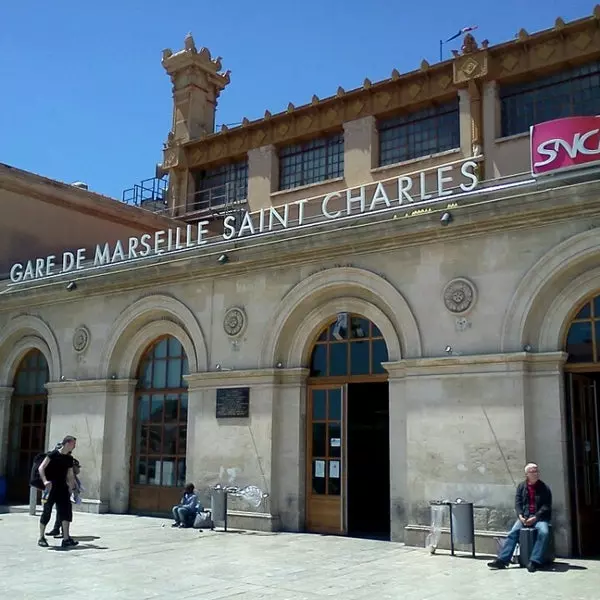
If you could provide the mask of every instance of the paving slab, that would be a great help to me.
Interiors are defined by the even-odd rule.
[[[37,547],[38,519],[24,513],[0,514],[0,598],[14,600],[46,599],[55,600],[76,596],[97,600],[191,599],[212,600],[323,600],[340,596],[347,600],[501,600],[537,597],[547,600],[589,600],[600,596],[600,562],[558,559],[551,570],[532,573],[514,566],[504,571],[490,571],[486,565],[488,557],[450,556],[446,551],[430,555],[426,550],[388,542],[309,534],[207,531],[172,529],[168,520],[127,515],[108,515],[76,514],[72,532],[81,544],[72,550],[60,550],[60,540],[49,539],[49,549]]]

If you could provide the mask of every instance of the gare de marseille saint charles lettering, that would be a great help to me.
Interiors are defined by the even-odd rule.
[[[213,243],[218,240],[231,240],[305,225],[305,204],[314,202],[315,198],[301,200],[251,213],[246,210],[238,224],[232,214],[224,218],[222,235],[207,238],[209,221],[200,221],[195,232],[190,224],[185,227],[160,231],[129,238],[125,245],[119,240],[112,246],[108,243],[96,245],[92,263],[86,253],[86,248],[63,253],[60,260],[54,255],[14,264],[10,271],[10,280],[15,283],[37,280],[56,275],[164,254]],[[436,190],[427,191],[425,171],[380,182],[374,182],[356,188],[330,193],[324,196],[320,203],[320,223],[346,216],[352,216],[394,208],[421,205],[460,193],[473,191],[478,186],[477,162],[470,160],[461,163],[441,166],[431,173],[436,175]]]
[[[471,159],[461,162],[441,166],[431,173],[436,175],[436,195],[427,191],[426,171],[327,194],[320,201],[320,219],[311,224],[395,208],[406,208],[433,203],[458,193],[472,192],[478,186],[477,163]],[[194,233],[191,225],[186,225],[184,237],[181,227],[130,238],[125,246],[118,240],[111,249],[110,243],[96,245],[93,259],[86,257],[86,249],[63,253],[61,261],[54,255],[14,264],[9,272],[12,283],[25,282],[81,270],[162,255],[219,241],[219,236],[207,238],[209,221],[200,221]],[[596,164],[600,161],[600,117],[569,117],[531,126],[530,138],[531,172],[536,177]],[[252,213],[246,211],[238,225],[234,216],[225,216],[221,238],[226,241],[305,225],[305,205],[319,199],[310,198]]]

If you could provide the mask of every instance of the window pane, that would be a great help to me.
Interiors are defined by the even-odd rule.
[[[178,412],[179,400],[177,395],[170,394],[166,397],[164,409],[164,418],[165,422],[173,422],[178,420]]]
[[[177,452],[179,456],[186,455],[187,437],[187,425],[183,425],[178,428],[178,450]]]
[[[328,495],[340,495],[341,491],[341,461],[337,460],[330,460],[327,465],[328,469]]]
[[[312,477],[312,492],[315,494],[326,494],[326,481],[323,464],[326,461],[313,460]],[[317,469],[320,471],[317,474]]]
[[[593,301],[594,309],[594,316],[596,319],[600,319],[600,296],[596,296]]]
[[[150,420],[155,423],[160,423],[163,419],[164,399],[164,395],[153,395],[151,402],[151,411]]]
[[[591,304],[587,303],[577,314],[575,318],[576,319],[590,318],[591,314]]]
[[[156,344],[153,354],[155,358],[167,358],[168,340],[166,337]]]
[[[44,394],[46,390],[45,389],[45,385],[48,380],[46,371],[42,370],[37,373],[37,377],[36,394]]]
[[[600,363],[600,320],[594,322],[595,335],[596,353],[595,361]],[[600,439],[599,442],[600,444]]]
[[[168,357],[179,357],[183,354],[182,349],[181,343],[178,339],[174,337],[170,337],[168,340]]]
[[[322,423],[313,423],[313,429],[312,452],[313,457],[318,457],[326,455],[326,424]]]
[[[329,391],[329,395],[328,418],[331,420],[341,420],[341,389],[331,389]]]
[[[327,346],[319,344],[320,345],[316,345],[313,351],[311,362],[311,376],[326,376],[327,356]]]
[[[365,319],[358,317],[351,317],[351,338],[364,338],[369,336],[369,321]]]
[[[34,401],[32,409],[32,421],[35,423],[41,423],[45,422],[44,412],[45,402],[43,403],[39,401]]]
[[[139,430],[139,435],[137,451],[139,455],[146,455],[148,452],[149,428],[148,426],[141,426]]]
[[[139,386],[147,389],[152,387],[152,363],[150,360],[146,360],[141,364],[140,371],[140,377]]]
[[[162,427],[149,427],[149,443],[148,454],[161,454],[162,444]]]
[[[185,480],[186,472],[186,459],[182,458],[177,461],[177,486],[184,486],[186,482]]]
[[[369,374],[369,341],[355,341],[350,344],[351,356],[351,375],[360,375]]]
[[[135,482],[139,484],[148,484],[148,468],[147,463],[145,460],[138,458],[137,462]]]
[[[167,379],[167,360],[158,360],[154,362],[153,375],[152,387],[155,389],[161,389],[166,387]]]
[[[139,398],[138,403],[138,419],[142,422],[149,421],[150,415],[150,398],[148,395],[144,395]]]
[[[178,435],[179,431],[177,425],[169,424],[165,426],[163,432],[163,454],[175,456],[177,453],[177,447]]]
[[[182,367],[182,363],[181,359],[177,358],[170,358],[167,363],[167,388],[178,388],[182,387],[181,371]]]
[[[383,362],[388,362],[388,356],[387,347],[385,342],[382,338],[381,340],[376,340],[372,342],[372,374],[380,374],[387,372],[381,364]]]
[[[179,420],[183,423],[187,423],[188,405],[188,398],[187,394],[180,394],[180,415]]]
[[[33,422],[33,406],[28,402],[24,402],[22,408],[22,422],[25,423],[29,423]]]
[[[341,427],[340,423],[330,423],[328,427],[328,455],[331,457],[341,457]]]
[[[329,375],[334,376],[340,376],[347,375],[348,372],[347,343],[333,343],[329,346],[330,354]]]
[[[567,339],[567,347],[566,349],[569,354],[569,362],[593,362],[592,331],[592,327],[591,322],[581,322],[579,323],[573,323],[570,328]]]
[[[312,416],[313,420],[326,420],[326,390],[314,390],[312,393],[312,397],[313,407]]]

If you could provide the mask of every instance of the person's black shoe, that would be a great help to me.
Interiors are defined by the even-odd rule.
[[[45,537],[41,537],[38,541],[38,546],[43,547],[47,547],[49,546],[47,541]]]
[[[506,563],[498,559],[496,559],[486,564],[488,567],[494,569],[504,569],[508,566],[507,565]]]
[[[63,539],[62,544],[61,542],[61,547],[64,548],[74,547],[78,545],[80,543],[71,538],[67,538],[69,539]]]
[[[60,529],[54,528],[51,531],[46,533],[46,535],[52,537],[56,537],[60,535],[62,536]]]
[[[180,526],[180,525],[181,524],[176,522],[172,524],[171,527],[176,528]]]
[[[527,565],[527,570],[531,573],[535,572],[538,570],[539,566],[538,564],[532,561]]]

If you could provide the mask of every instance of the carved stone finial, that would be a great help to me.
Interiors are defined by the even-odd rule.
[[[528,39],[529,37],[529,35],[527,31],[523,28],[518,32],[517,36],[520,41],[524,41]]]
[[[599,4],[595,6],[593,10],[593,15],[595,18],[600,20],[600,4]]]
[[[312,104],[314,105],[319,103],[319,99],[317,95],[313,95],[311,101]]]
[[[169,48],[165,48],[167,49],[163,49],[162,54],[162,59],[165,60],[172,56],[173,54],[172,50]]]
[[[210,52],[208,48],[204,47],[202,47],[199,53],[200,56],[205,59],[209,61],[212,61],[212,57]]]
[[[295,109],[295,107],[293,103],[291,102],[290,101],[287,107],[287,112],[290,113],[294,111]]]
[[[221,131],[224,132],[228,131],[229,129],[226,124],[222,124],[221,127]]]
[[[482,49],[487,49],[489,45],[489,40],[486,39],[481,42]]]
[[[265,120],[267,120],[271,118],[272,114],[269,110],[265,110],[264,117]]]
[[[344,95],[345,95],[345,91],[340,85],[337,90],[336,96],[340,97]]]
[[[429,70],[430,64],[424,59],[421,61],[420,68],[423,71]]]
[[[184,40],[184,46],[185,50],[191,52],[196,53],[197,51],[193,37],[191,33],[189,31]]]
[[[226,84],[229,84],[230,82],[230,78],[231,70],[227,70],[223,76],[223,78]]]
[[[458,51],[453,49],[452,51],[451,49],[451,51],[453,55],[453,57],[457,58],[458,57],[460,56],[460,52]]]
[[[461,49],[463,55],[472,53],[478,50],[478,46],[476,41],[473,35],[467,32],[463,40],[463,44]]]
[[[557,17],[555,21],[555,28],[561,30],[559,29],[563,29],[565,26],[565,22],[561,17]]]
[[[214,61],[215,66],[218,72],[219,71],[220,71],[222,67],[222,57],[218,56]]]
[[[242,126],[248,126],[250,122],[248,118],[246,117],[245,116],[242,120]]]
[[[371,87],[372,83],[368,78],[365,78],[363,83],[363,87],[364,89],[368,89]]]
[[[394,68],[391,74],[391,78],[392,80],[396,80],[400,78],[400,74],[398,70]]]

